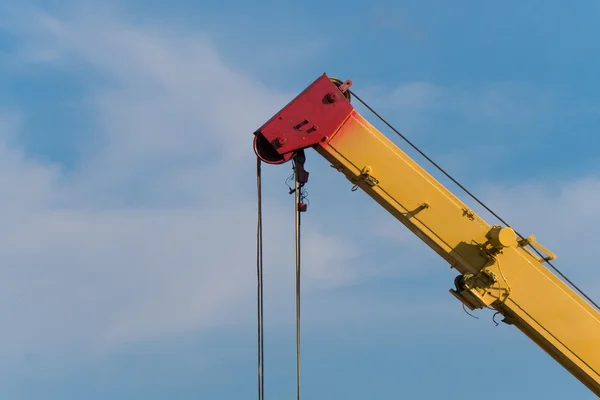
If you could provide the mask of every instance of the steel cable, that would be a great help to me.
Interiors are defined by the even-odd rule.
[[[301,188],[299,182],[298,168],[296,162],[294,167],[295,177],[295,198],[294,202],[295,212],[295,234],[296,256],[296,349],[297,391],[297,400],[300,400],[300,300],[301,288],[300,284],[301,280],[301,244],[300,242],[301,214],[299,206],[301,199]]]
[[[258,367],[258,400],[264,400],[264,351],[263,347],[264,343],[263,320],[263,261],[262,238],[262,198],[261,175],[261,160],[257,156],[257,244],[257,249],[256,253],[257,257],[257,321],[258,325],[257,329]]]
[[[409,145],[461,189],[470,197],[507,227],[510,227],[514,230],[509,224],[478,198],[436,163],[406,137],[395,128],[385,119],[372,108],[364,101],[352,91],[348,89],[348,92],[379,119],[391,129]],[[586,299],[600,312],[600,306],[593,300],[581,289],[568,278],[556,267],[548,260],[545,260],[544,255],[535,247],[530,245],[528,246],[558,274]],[[516,235],[525,240],[525,237],[515,230]]]

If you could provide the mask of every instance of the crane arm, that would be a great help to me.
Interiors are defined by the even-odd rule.
[[[287,105],[255,132],[254,147],[256,154],[264,161],[271,164],[281,164],[299,155],[297,165],[305,182],[308,177],[302,162],[304,149],[312,148],[357,187],[364,191],[444,259],[458,274],[450,293],[471,309],[493,308],[503,315],[503,322],[513,325],[531,339],[594,393],[600,397],[600,312],[545,266],[544,262],[556,256],[535,242],[535,237],[521,238],[509,227],[489,224],[458,198],[357,112],[350,102],[349,88],[351,81],[342,82],[323,74]],[[548,256],[542,259],[527,247],[534,246]]]

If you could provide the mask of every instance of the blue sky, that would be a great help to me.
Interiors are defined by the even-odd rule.
[[[600,275],[594,253],[600,231],[600,163],[597,155],[600,94],[598,45],[600,2],[581,0],[576,7],[547,1],[501,2],[390,1],[359,5],[342,2],[305,2],[302,6],[275,2],[173,2],[113,0],[100,5],[89,1],[3,2],[0,6],[0,178],[2,279],[0,285],[0,394],[6,399],[238,399],[256,396],[255,309],[255,182],[251,132],[323,72],[354,81],[354,90],[523,233],[532,233],[559,256],[557,264],[595,299],[600,298]],[[506,325],[495,326],[488,311],[471,318],[448,292],[454,276],[446,264],[366,196],[356,191],[313,152],[308,154],[310,208],[303,221],[303,266],[302,385],[304,398],[465,398],[484,392],[487,399],[562,398],[592,399],[591,393],[521,334]],[[284,183],[292,165],[265,168],[265,364],[267,398],[295,398],[293,205]],[[358,108],[372,122],[376,118]]]

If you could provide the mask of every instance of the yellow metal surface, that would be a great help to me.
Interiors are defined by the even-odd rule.
[[[492,228],[487,237],[489,238],[491,245],[495,248],[502,249],[502,248],[515,246],[517,244],[516,235],[515,231],[509,227],[498,227],[500,226]]]
[[[476,214],[359,114],[355,111],[328,141],[315,149],[358,187],[362,189],[426,243],[463,276],[452,294],[472,309],[490,306],[503,313],[506,322],[516,326],[596,394],[600,397],[600,313],[555,275],[530,251],[522,247],[529,242],[552,258],[553,254],[535,243],[535,238],[517,243],[514,231],[506,227],[492,226]]]

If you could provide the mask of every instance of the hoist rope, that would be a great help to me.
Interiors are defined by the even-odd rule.
[[[257,320],[258,326],[257,330],[258,366],[258,400],[264,400],[264,353],[263,346],[264,342],[263,325],[263,261],[262,238],[262,198],[261,175],[261,160],[257,157],[257,230],[257,311],[258,316]]]
[[[351,90],[347,91],[379,119],[391,129],[409,145],[428,161],[443,174],[492,215],[506,226],[511,228],[514,230],[509,224],[478,198],[429,157],[406,137],[401,133]],[[593,300],[581,289],[568,278],[556,267],[548,260],[544,261],[578,292],[592,304],[596,309],[600,311],[600,306]],[[544,260],[544,256],[536,247],[529,245],[543,261]],[[526,238],[515,230],[516,235],[524,239]]]
[[[297,400],[300,400],[300,302],[301,296],[300,298],[301,266],[300,227],[301,227],[301,214],[299,206],[301,197],[301,189],[299,184],[297,164],[294,168],[295,176],[295,198],[294,202],[295,214],[295,223],[296,267],[296,363],[297,377],[296,375],[297,383]]]

